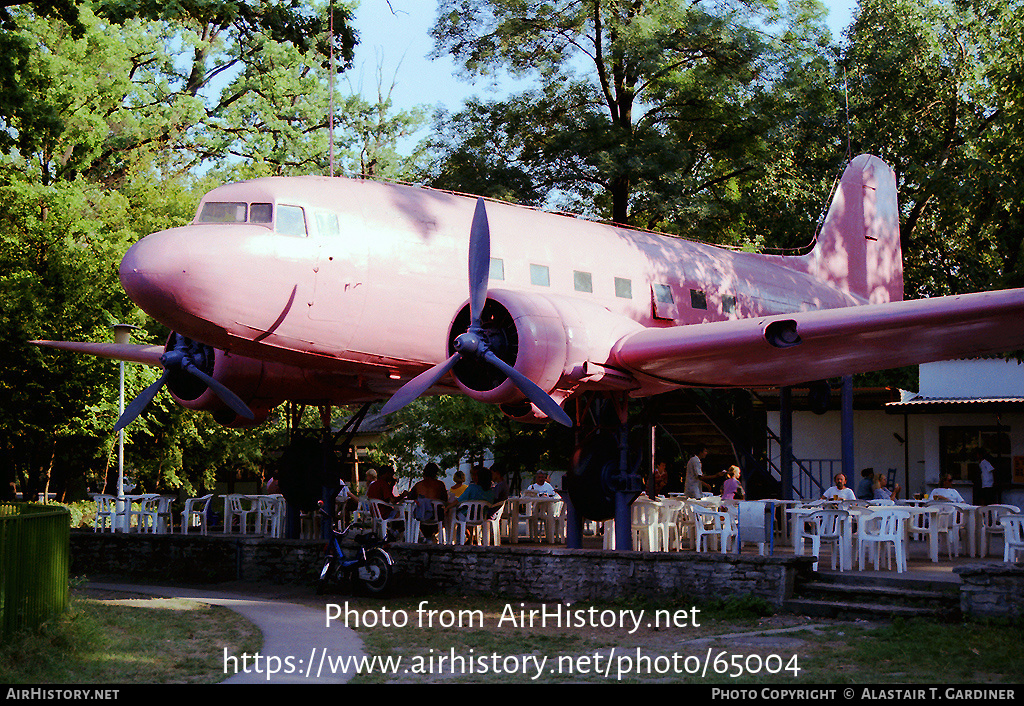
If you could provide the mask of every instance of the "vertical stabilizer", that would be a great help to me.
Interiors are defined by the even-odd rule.
[[[812,252],[808,256],[810,273],[871,304],[903,300],[903,274],[895,175],[892,169],[879,158],[871,155],[860,155],[851,161],[844,173]]]

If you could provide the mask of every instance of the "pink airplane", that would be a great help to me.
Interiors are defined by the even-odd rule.
[[[256,424],[285,399],[318,404],[350,404],[391,398],[382,411],[390,413],[422,394],[460,393],[498,405],[514,419],[584,424],[581,399],[649,396],[681,387],[781,387],[874,370],[1024,348],[1024,289],[904,301],[895,176],[879,158],[862,154],[848,165],[813,250],[805,256],[770,256],[739,252],[654,234],[425,188],[327,177],[263,178],[219,187],[203,196],[192,224],[148,235],[127,250],[119,277],[128,294],[142,309],[173,331],[165,347],[40,341],[34,343],[164,367],[163,377],[126,408],[118,429],[134,419],[165,383],[180,405],[210,412],[224,425]]]

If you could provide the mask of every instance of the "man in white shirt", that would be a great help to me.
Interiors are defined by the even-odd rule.
[[[541,495],[546,495],[553,496],[557,494],[553,486],[547,480],[547,474],[543,471],[537,471],[535,475],[534,483],[528,487],[526,492]]]
[[[834,477],[834,484],[825,491],[822,497],[827,500],[856,500],[856,496],[853,490],[846,486],[846,478],[844,474],[840,473]]]
[[[944,474],[941,480],[941,487],[934,489],[931,494],[931,499],[940,499],[956,503],[965,503],[964,499],[958,491],[952,487],[952,478],[950,474]]]

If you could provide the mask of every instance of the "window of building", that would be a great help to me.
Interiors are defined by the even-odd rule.
[[[499,280],[503,281],[505,277],[504,273],[503,260],[498,258],[491,258],[490,261],[489,278],[493,280]]]
[[[707,310],[707,303],[705,291],[690,289],[690,295],[691,307],[695,309],[700,309]]]
[[[589,293],[593,293],[592,274],[588,272],[574,271],[574,287],[576,291]]]
[[[989,426],[957,426],[939,428],[939,451],[940,475],[950,474],[954,480],[978,480],[978,461],[975,454],[978,449],[983,449],[995,469],[995,478],[997,483],[1009,481],[1010,461],[1010,440],[1007,427]]]

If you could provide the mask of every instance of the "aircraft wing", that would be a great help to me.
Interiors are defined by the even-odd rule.
[[[1017,289],[769,316],[639,331],[620,340],[612,351],[612,361],[628,370],[683,385],[711,387],[775,387],[799,384],[833,377],[937,361],[1024,349],[1024,289]]]
[[[100,343],[61,341],[34,340],[29,342],[35,345],[64,350],[106,358],[157,366],[161,365],[160,359],[166,350],[163,345]]]

